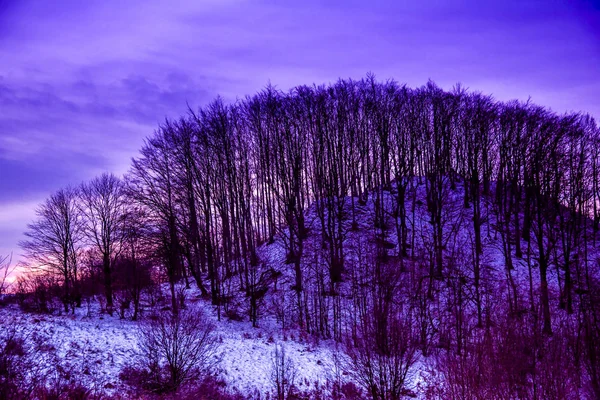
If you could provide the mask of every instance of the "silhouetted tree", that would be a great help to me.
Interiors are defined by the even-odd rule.
[[[36,211],[37,220],[28,225],[28,229],[25,233],[26,239],[19,243],[24,252],[28,267],[34,271],[47,272],[59,276],[63,286],[63,300],[65,312],[69,310],[69,305],[81,304],[81,298],[79,294],[78,281],[79,253],[82,245],[83,235],[83,223],[81,214],[77,203],[78,199],[78,191],[70,187],[58,191],[40,205]]]
[[[81,186],[80,195],[80,209],[84,219],[84,229],[88,242],[97,248],[102,257],[102,269],[104,277],[104,282],[107,312],[112,316],[113,310],[113,265],[123,249],[126,234],[124,224],[128,211],[124,184],[114,175],[106,173]]]

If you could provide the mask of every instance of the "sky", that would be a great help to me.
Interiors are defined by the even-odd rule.
[[[77,185],[103,172],[125,173],[144,140],[166,118],[176,118],[186,113],[188,103],[194,109],[220,96],[229,101],[253,94],[270,83],[284,91],[298,84],[329,83],[341,78],[361,78],[371,71],[381,80],[392,79],[416,88],[431,79],[447,90],[457,83],[503,100],[528,99],[561,113],[582,110],[600,118],[600,4],[599,0],[489,1],[376,1],[283,1],[191,0],[169,1],[143,0],[54,0],[0,0],[0,255],[14,252],[13,261],[20,260],[18,244],[39,203],[54,191],[67,185]]]

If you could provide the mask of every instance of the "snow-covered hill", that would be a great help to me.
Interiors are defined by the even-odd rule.
[[[415,179],[407,195],[406,207],[410,246],[409,255],[403,259],[398,258],[398,239],[394,215],[388,212],[385,216],[386,231],[375,227],[375,194],[370,194],[367,201],[356,205],[352,219],[351,198],[345,201],[346,217],[341,228],[343,232],[344,269],[341,282],[336,283],[337,297],[319,291],[331,285],[327,272],[327,248],[323,244],[321,224],[315,203],[305,211],[308,234],[303,244],[302,267],[306,308],[309,312],[323,306],[310,304],[318,298],[324,299],[326,309],[322,316],[326,324],[335,319],[332,302],[339,300],[341,313],[338,342],[328,328],[307,333],[298,324],[294,283],[294,266],[288,262],[286,238],[290,230],[282,229],[273,243],[265,243],[257,250],[260,261],[257,273],[274,269],[278,278],[270,284],[265,296],[260,301],[260,316],[257,328],[247,321],[248,299],[239,289],[235,277],[223,283],[229,303],[226,310],[218,310],[201,296],[196,286],[182,290],[187,307],[203,309],[216,326],[217,346],[214,356],[214,374],[225,383],[227,392],[240,394],[247,398],[264,399],[274,394],[272,374],[273,355],[276,346],[282,346],[296,368],[295,387],[309,398],[330,398],[334,383],[359,385],[355,375],[348,371],[348,358],[344,351],[344,338],[352,336],[357,312],[357,294],[352,292],[352,284],[366,280],[365,261],[372,256],[378,240],[384,240],[387,254],[386,263],[402,270],[403,281],[407,287],[426,276],[432,255],[431,246],[432,226],[427,208],[426,189],[423,180]],[[62,367],[73,371],[72,378],[85,386],[105,395],[126,398],[139,395],[119,377],[126,367],[135,365],[139,357],[138,338],[138,322],[103,314],[97,301],[91,300],[90,305],[79,309],[72,315],[39,315],[22,313],[15,304],[0,308],[0,329],[21,326],[36,343],[41,344],[39,363],[50,369],[60,360]],[[519,305],[525,309],[529,301],[539,299],[540,280],[536,267],[537,249],[534,241],[521,241],[521,247],[526,250],[522,257],[511,254],[514,270],[508,271],[496,214],[490,197],[482,199],[482,230],[483,244],[481,286],[487,314],[493,319],[498,306],[490,300],[492,294],[501,297],[510,294],[510,284],[519,288]],[[473,280],[471,264],[473,242],[472,209],[463,207],[463,185],[458,181],[455,188],[446,185],[443,218],[444,259],[447,269],[444,276],[432,281],[441,294],[429,309],[430,329],[436,333],[434,347],[443,345],[440,338],[453,333],[441,321],[454,311],[455,299],[449,296],[452,279]],[[429,372],[427,357],[423,357],[423,349],[419,349],[406,386],[419,395]],[[548,278],[552,312],[557,315],[561,313],[558,304],[561,274],[560,268],[550,268]],[[591,245],[586,260],[593,275],[598,276],[598,253]],[[394,208],[394,188],[383,192],[382,201],[387,211]],[[474,304],[471,296],[464,304],[465,319],[474,318]]]

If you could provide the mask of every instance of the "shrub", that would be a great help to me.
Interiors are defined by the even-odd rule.
[[[30,345],[29,340],[30,331],[25,329],[20,323],[14,321],[0,328],[0,399],[27,398],[33,392],[36,381],[30,377],[35,372],[39,372],[35,368],[34,355],[35,349]]]
[[[214,327],[205,314],[199,310],[181,310],[178,316],[165,312],[156,314],[146,321],[140,324],[139,335],[140,359],[142,370],[137,378],[145,389],[158,393],[175,392],[183,384],[191,380],[203,377],[209,370],[211,366],[211,359],[217,344],[216,338],[214,334]]]
[[[272,359],[271,382],[274,388],[275,394],[277,400],[285,400],[289,397],[294,385],[294,381],[297,373],[295,365],[290,358],[286,356],[284,345],[276,345],[272,355]]]

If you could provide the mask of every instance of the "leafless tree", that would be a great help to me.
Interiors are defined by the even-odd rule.
[[[274,389],[275,397],[278,400],[285,400],[289,398],[297,375],[297,367],[290,358],[286,355],[284,346],[280,344],[276,344],[275,348],[273,351],[271,361],[272,362],[271,369],[271,382]]]
[[[363,258],[361,267],[364,277],[356,293],[357,308],[356,327],[353,334],[347,339],[347,351],[350,358],[350,371],[356,379],[375,400],[394,400],[402,398],[408,391],[407,385],[412,369],[418,357],[418,343],[414,329],[417,325],[411,305],[402,299],[409,287],[401,270],[394,268],[390,263],[372,255]]]
[[[104,277],[104,282],[107,312],[112,316],[113,310],[113,276],[114,263],[123,250],[126,232],[124,226],[125,221],[128,211],[124,186],[120,179],[113,175],[105,173],[82,185],[80,192],[80,209],[84,219],[84,231],[89,244],[97,248],[102,257],[102,270]]]
[[[27,239],[19,243],[24,252],[27,265],[33,272],[41,272],[56,275],[61,279],[63,287],[63,301],[65,312],[69,311],[69,305],[81,304],[81,299],[78,286],[78,276],[79,258],[83,237],[83,224],[79,208],[77,204],[78,196],[77,190],[70,187],[58,191],[38,207],[36,211],[37,219],[29,225],[25,235]]]
[[[149,232],[154,243],[157,257],[164,268],[168,279],[171,296],[172,313],[177,314],[178,308],[175,290],[175,285],[182,272],[181,248],[180,233],[178,229],[179,205],[175,182],[174,160],[172,154],[173,150],[168,139],[169,132],[167,128],[158,130],[153,138],[148,140],[142,149],[140,159],[133,159],[133,165],[128,183],[131,196],[141,205],[148,210],[148,223],[152,228]]]
[[[14,271],[17,266],[11,266],[12,262],[12,253],[11,255],[3,256],[0,255],[0,296],[8,290],[11,285],[9,281],[8,282],[8,278]]]

